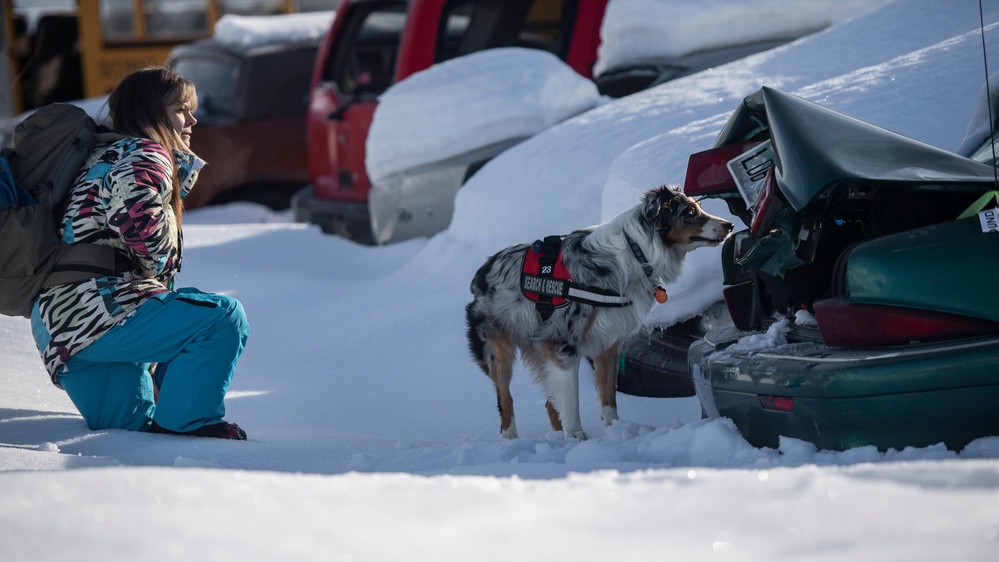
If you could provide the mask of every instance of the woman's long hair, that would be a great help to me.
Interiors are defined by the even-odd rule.
[[[173,159],[176,151],[191,152],[181,137],[171,126],[165,107],[178,102],[191,104],[192,112],[197,106],[196,90],[192,82],[169,69],[161,67],[150,67],[129,73],[111,93],[108,100],[108,111],[115,131],[123,135],[146,138],[161,144]],[[171,204],[175,210],[179,228],[183,209],[177,166],[173,165],[173,188]]]

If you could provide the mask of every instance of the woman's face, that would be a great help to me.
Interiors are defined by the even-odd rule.
[[[181,137],[186,146],[190,148],[191,129],[197,122],[193,114],[193,109],[190,103],[184,102],[179,102],[165,106],[165,110],[170,123],[172,127]]]

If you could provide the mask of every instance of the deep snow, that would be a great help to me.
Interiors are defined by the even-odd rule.
[[[740,560],[987,560],[999,556],[999,436],[977,440],[959,453],[938,446],[881,453],[868,447],[833,453],[787,438],[778,450],[752,448],[726,419],[700,420],[697,399],[650,399],[619,395],[620,421],[604,429],[584,366],[581,406],[588,441],[566,441],[548,429],[542,393],[519,366],[513,378],[520,440],[500,440],[493,390],[468,357],[462,318],[470,276],[486,256],[507,245],[603,221],[634,204],[645,188],[683,180],[688,154],[708,148],[721,125],[744,96],[767,84],[952,151],[965,137],[985,75],[977,1],[900,0],[787,46],[604,105],[538,134],[489,163],[459,192],[452,226],[438,236],[377,248],[359,246],[245,205],[195,211],[185,216],[186,260],[179,284],[235,295],[248,310],[253,333],[227,400],[228,417],[249,431],[246,443],[87,429],[65,394],[48,383],[24,319],[0,317],[4,361],[0,373],[0,556],[4,561],[93,560],[574,560],[721,559]],[[652,310],[649,323],[667,323],[688,316],[720,294],[716,251],[698,249],[668,303]],[[989,60],[999,60],[999,1],[984,3]]]

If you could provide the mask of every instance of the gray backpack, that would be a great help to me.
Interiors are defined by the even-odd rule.
[[[65,200],[82,167],[97,141],[97,125],[84,110],[71,104],[55,103],[39,109],[17,126],[14,135],[14,148],[4,150],[0,157],[6,159],[7,163],[0,162],[0,286],[0,315],[29,317],[33,303],[42,288],[120,273],[132,269],[128,257],[111,247],[91,244],[63,244],[57,234],[56,223],[64,210]]]

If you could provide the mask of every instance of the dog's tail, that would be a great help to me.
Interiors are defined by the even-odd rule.
[[[486,320],[485,315],[478,310],[477,301],[474,300],[466,306],[467,337],[469,349],[474,359],[484,371],[488,373],[488,369],[485,359],[485,342],[481,334],[479,329]]]

